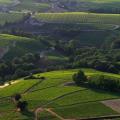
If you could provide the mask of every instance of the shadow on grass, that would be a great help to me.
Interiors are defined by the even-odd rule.
[[[23,111],[22,110],[21,114],[29,118],[29,120],[34,120],[35,117],[34,112],[27,110]]]

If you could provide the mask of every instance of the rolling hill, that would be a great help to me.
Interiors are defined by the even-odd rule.
[[[0,120],[73,120],[83,120],[96,118],[103,119],[102,117],[109,119],[114,118],[114,120],[119,120],[120,118],[120,77],[120,0],[0,0]],[[81,70],[82,76],[77,76],[80,82],[78,86],[74,78]],[[21,99],[15,100],[16,94]],[[87,77],[85,81],[83,81],[83,77]],[[23,109],[20,108],[22,104]],[[26,105],[28,109],[25,109]]]
[[[21,79],[17,82],[7,87],[3,88],[0,89],[0,102],[1,100],[4,102],[0,103],[0,107],[1,113],[0,120],[7,119],[5,120],[12,119],[26,119],[26,120],[35,118],[32,112],[32,111],[41,108],[39,107],[46,108],[50,108],[52,109],[49,109],[53,111],[64,118],[80,118],[93,117],[97,117],[107,115],[107,116],[112,115],[117,115],[119,114],[108,107],[107,107],[100,102],[103,101],[111,99],[118,99],[120,98],[119,94],[112,93],[98,90],[91,90],[83,87],[79,87],[72,85],[67,84],[72,81],[72,75],[77,72],[77,68],[76,70],[69,70],[55,71],[37,74],[35,76],[39,78],[39,76],[44,76],[46,80],[35,79],[37,80],[31,79],[27,80]],[[20,114],[19,112],[12,112],[15,108],[13,103],[9,100],[10,98],[6,96],[10,96],[17,92],[22,93],[23,99],[28,101],[29,105],[29,113]],[[105,76],[114,77],[120,78],[120,76],[116,74],[105,73],[93,70],[94,69],[83,69],[88,76],[104,74]],[[59,119],[46,112],[44,112],[38,116],[43,120],[50,119],[48,120],[53,120],[53,119],[57,120]],[[94,106],[94,110],[93,108],[92,106]]]

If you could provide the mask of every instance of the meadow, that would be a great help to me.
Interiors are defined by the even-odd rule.
[[[5,88],[0,89],[0,93],[1,97],[4,97],[0,99],[0,109],[3,114],[1,114],[0,120],[7,119],[5,120],[17,119],[30,119],[32,120],[34,117],[32,111],[39,107],[48,108],[50,108],[59,115],[65,118],[77,118],[92,117],[106,115],[117,115],[118,113],[107,107],[101,103],[101,101],[111,99],[116,99],[120,98],[120,94],[97,90],[90,89],[83,87],[78,87],[73,85],[71,86],[64,85],[69,82],[72,82],[72,75],[78,71],[77,69],[69,70],[61,70],[43,73],[36,74],[33,76],[40,77],[45,76],[45,80],[36,79],[26,80],[22,79],[18,82]],[[11,112],[16,109],[15,108],[14,104],[9,100],[5,97],[11,95],[16,93],[16,91],[23,94],[22,95],[22,96],[24,100],[28,101],[29,105],[28,107],[31,112],[29,112],[29,114],[24,113],[22,114],[18,112]],[[103,74],[110,77],[120,78],[120,75],[102,72],[91,69],[82,69],[84,70],[86,75],[90,76]],[[43,113],[38,116],[43,120],[48,120],[46,119],[53,120],[57,120],[59,119],[54,117],[49,114],[50,113],[43,112]],[[8,113],[7,111],[12,111]],[[94,110],[93,108],[92,106],[94,106]],[[9,119],[8,118],[9,115]]]

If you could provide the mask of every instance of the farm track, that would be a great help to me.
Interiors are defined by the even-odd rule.
[[[38,114],[38,113],[46,111],[52,115],[53,116],[54,116],[60,120],[66,120],[61,116],[59,115],[55,112],[49,108],[42,108],[40,107],[36,109],[34,113],[35,115],[35,120],[40,120]],[[69,118],[69,120],[70,120],[70,119]]]

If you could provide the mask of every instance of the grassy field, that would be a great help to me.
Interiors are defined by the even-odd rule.
[[[120,15],[118,14],[97,14],[93,13],[79,12],[71,12],[67,13],[40,13],[36,14],[35,18],[41,21],[46,22],[56,22],[60,23],[58,22],[63,23],[90,23],[105,24],[120,24]]]
[[[113,99],[120,98],[120,94],[117,94],[103,91],[95,90],[91,90],[87,88],[74,86],[65,86],[65,84],[72,81],[72,75],[77,72],[77,69],[73,70],[67,70],[48,72],[34,75],[37,76],[44,76],[46,79],[44,81],[37,79],[39,80],[19,80],[19,82],[5,88],[0,89],[0,93],[1,97],[4,97],[16,93],[16,91],[20,93],[26,92],[27,93],[23,94],[23,99],[29,102],[29,110],[33,110],[39,106],[48,108],[52,108],[53,111],[65,118],[80,118],[97,116],[106,115],[114,115],[118,114],[118,113],[100,103],[100,101],[109,99]],[[9,98],[3,98],[5,99],[0,99],[0,110],[2,113],[0,119],[1,120],[23,119],[29,120],[27,119],[29,119],[33,120],[34,116],[32,112],[21,114],[18,112],[11,112],[15,110],[14,104],[9,100],[6,100]],[[86,75],[92,76],[93,75],[100,74],[98,75],[103,74],[110,77],[120,78],[120,75],[107,73],[100,72],[92,69],[82,69],[85,71]],[[40,115],[41,120],[48,120],[46,119],[53,120],[59,120],[45,112]],[[12,111],[8,113],[7,111]],[[25,90],[29,89],[29,91]],[[94,106],[94,110],[93,108],[92,106]],[[9,119],[8,118],[9,115]]]

